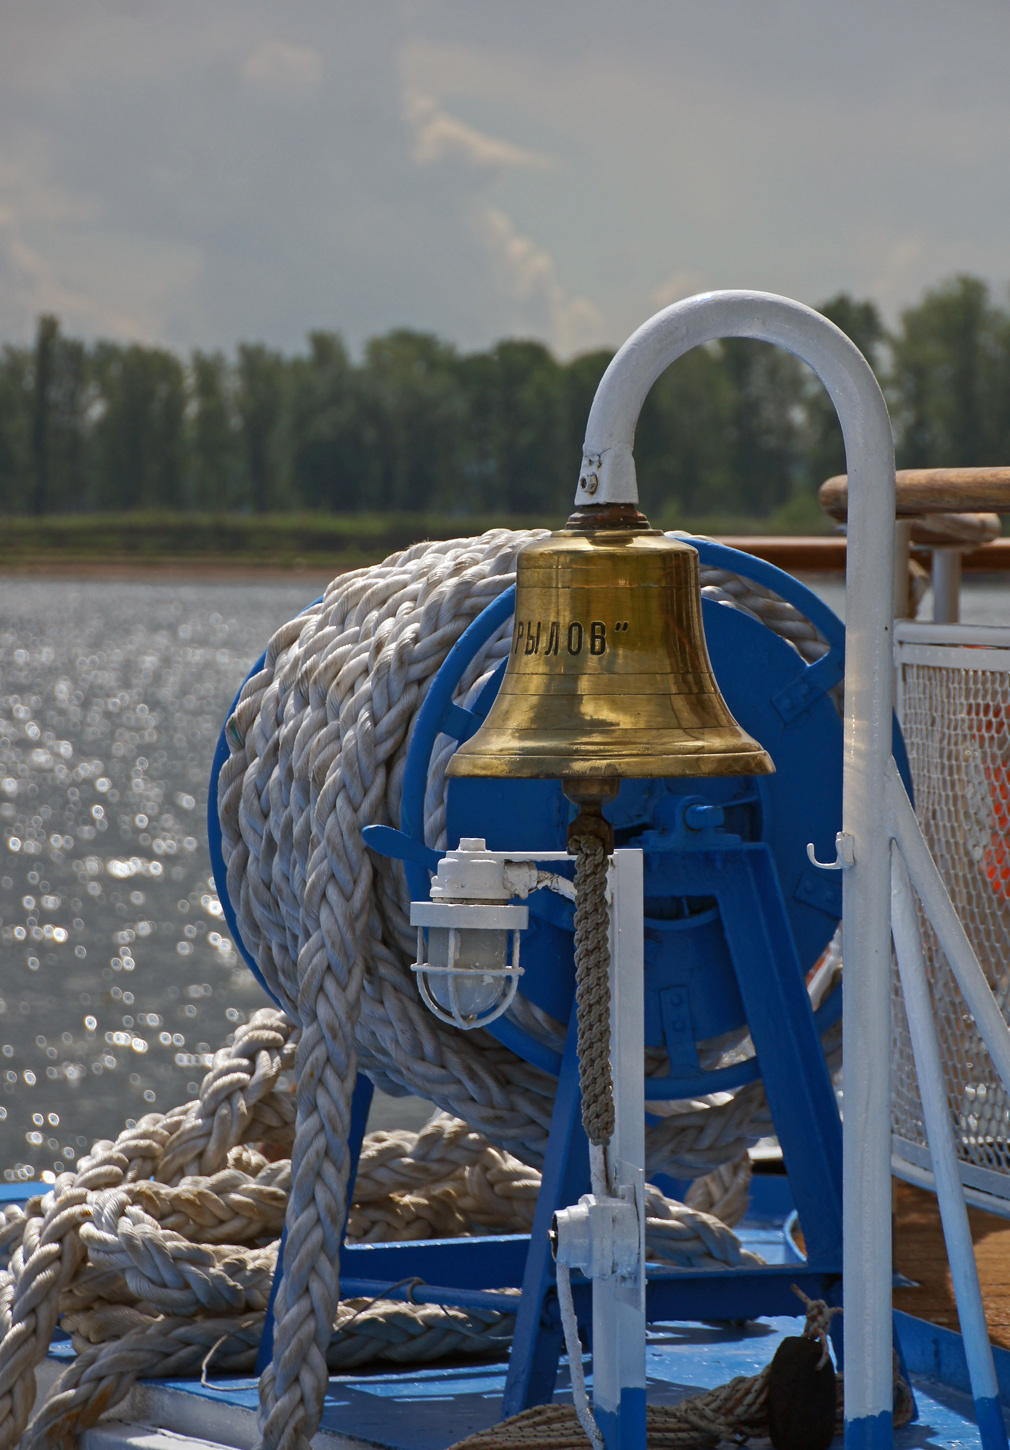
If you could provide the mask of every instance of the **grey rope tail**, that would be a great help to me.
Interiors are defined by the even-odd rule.
[[[610,1058],[610,980],[609,920],[606,900],[607,850],[597,835],[584,834],[577,838],[575,928],[576,1003],[583,1125],[592,1145],[605,1146],[614,1133],[615,1115]]]

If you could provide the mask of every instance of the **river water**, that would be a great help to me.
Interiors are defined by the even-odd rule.
[[[210,762],[229,703],[273,631],[322,592],[310,584],[190,584],[41,581],[0,578],[0,1170],[8,1181],[65,1169],[98,1136],[115,1136],[125,1122],[194,1096],[211,1053],[266,998],[229,940],[210,870],[205,825]],[[1010,596],[1003,581],[967,585],[964,612],[967,619],[998,624],[1010,619]],[[417,1123],[422,1105],[386,1101],[384,1122]],[[841,614],[843,587],[835,580],[810,582]]]

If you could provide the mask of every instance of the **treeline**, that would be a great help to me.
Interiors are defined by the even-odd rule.
[[[399,330],[371,340],[355,362],[337,333],[313,332],[303,353],[289,356],[260,344],[241,344],[234,356],[196,351],[186,360],[165,349],[101,341],[89,346],[64,334],[56,317],[42,316],[32,346],[5,346],[0,357],[0,512],[37,515],[152,509],[263,513],[308,508],[345,513],[395,511],[558,516],[570,505],[589,405],[611,354],[599,350],[562,363],[536,341],[506,340],[483,352],[464,353],[431,335]],[[636,453],[643,504],[659,523],[703,516],[813,518],[816,485],[844,466],[840,435],[828,400],[813,376],[791,356],[760,343],[730,341],[693,351],[668,370],[653,389],[639,424]],[[1010,462],[1010,314],[979,280],[961,275],[926,293],[889,333],[875,304],[840,294],[820,306],[866,353],[882,378],[894,419],[900,466]]]

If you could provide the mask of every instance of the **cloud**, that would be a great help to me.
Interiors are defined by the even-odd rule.
[[[683,267],[677,269],[661,284],[651,292],[650,298],[657,308],[664,308],[704,290],[706,283],[705,273],[695,268]]]
[[[877,296],[892,314],[927,285],[959,269],[1006,281],[1010,193],[1010,95],[1001,69],[1010,39],[1010,6],[976,3],[969,26],[949,0],[854,0],[845,8],[820,0],[727,1],[641,0],[620,8],[603,0],[514,0],[502,7],[453,1],[219,0],[180,6],[149,0],[4,0],[0,74],[0,336],[27,335],[38,310],[52,306],[81,334],[133,335],[178,346],[229,346],[244,336],[297,348],[311,326],[342,328],[351,346],[399,323],[440,332],[469,349],[512,332],[545,338],[560,352],[620,340],[656,308],[701,287],[748,285],[816,301],[841,289]]]
[[[323,56],[318,50],[271,39],[262,42],[247,58],[242,68],[245,79],[262,89],[281,95],[296,97],[311,94],[319,88],[323,78]]]
[[[68,328],[117,337],[159,339],[173,297],[191,285],[202,269],[199,255],[194,248],[150,237],[109,233],[99,203],[61,188],[52,181],[45,149],[38,145],[0,163],[0,335],[26,337],[40,312],[55,312]]]
[[[486,134],[444,111],[433,98],[409,87],[404,98],[404,115],[414,134],[414,159],[420,164],[430,164],[446,159],[457,159],[478,167],[517,169],[547,169],[556,165],[555,158]]]
[[[554,349],[564,357],[601,344],[603,338],[604,318],[599,308],[588,298],[569,293],[559,281],[555,262],[549,253],[529,237],[519,233],[510,217],[501,208],[486,206],[480,214],[480,228],[502,281],[520,307],[520,327],[546,335]]]
[[[887,312],[896,312],[912,291],[915,282],[924,275],[928,276],[928,265],[922,236],[912,235],[897,238],[874,248],[873,253],[877,260],[878,270],[868,290]]]

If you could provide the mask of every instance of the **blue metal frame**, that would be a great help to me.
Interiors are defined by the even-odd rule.
[[[762,844],[675,853],[663,863],[664,880],[674,873],[676,888],[686,895],[715,895],[726,933],[794,1198],[806,1234],[808,1257],[804,1272],[816,1285],[815,1295],[836,1302],[840,1285],[842,1238],[842,1196],[841,1123],[770,852]],[[582,1128],[573,1014],[559,1081],[543,1179],[533,1227],[502,1410],[503,1417],[551,1399],[560,1345],[553,1262],[547,1240],[553,1213],[589,1190],[588,1148]],[[650,1319],[744,1318],[795,1311],[788,1298],[794,1279],[779,1269],[690,1271],[650,1267],[647,1276],[647,1311]],[[573,1290],[581,1325],[592,1323],[588,1283]]]

